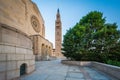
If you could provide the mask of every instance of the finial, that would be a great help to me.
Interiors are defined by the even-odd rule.
[[[57,11],[59,14],[59,7]]]

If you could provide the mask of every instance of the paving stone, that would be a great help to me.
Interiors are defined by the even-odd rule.
[[[69,70],[67,71],[74,72],[81,72],[78,66],[70,66]]]
[[[70,73],[72,72],[68,73],[68,76],[66,77],[74,78],[83,79],[84,78],[83,73],[80,73],[76,72],[78,73],[74,72]]]
[[[84,67],[85,70],[89,73],[90,77],[94,80],[110,80],[109,77],[101,73],[101,72],[94,69],[88,67]]]
[[[66,78],[66,80],[84,80],[86,79],[82,79],[70,78]]]
[[[49,76],[46,80],[65,80],[65,76],[55,75],[51,75],[53,76]]]
[[[107,76],[101,73],[101,72],[89,67],[84,67],[72,66],[64,65],[60,63],[60,60],[56,60],[52,61],[42,61],[34,63],[36,64],[36,70],[32,73],[28,75],[26,75],[20,78],[22,79],[20,80],[113,80],[115,79],[111,79]],[[89,74],[90,78],[91,79],[87,78],[87,79],[86,78],[85,72],[86,73]],[[83,73],[84,71],[85,73]]]

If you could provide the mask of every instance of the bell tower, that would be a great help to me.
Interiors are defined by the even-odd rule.
[[[56,57],[60,57],[61,55],[61,48],[62,34],[62,25],[61,27],[62,23],[61,25],[61,19],[59,9],[57,11],[55,25],[55,51]]]

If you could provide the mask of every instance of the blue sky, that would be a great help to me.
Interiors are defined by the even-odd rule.
[[[116,22],[119,27],[117,28],[120,29],[120,0],[31,0],[36,3],[42,15],[45,22],[45,28],[46,38],[53,43],[54,46],[55,38],[55,22],[57,10],[59,7],[60,11],[62,24],[62,35],[64,35],[69,28],[74,26],[78,21],[79,23],[79,20],[89,12],[92,11],[96,10],[102,12],[104,16],[105,18],[106,16],[107,23],[112,23]]]

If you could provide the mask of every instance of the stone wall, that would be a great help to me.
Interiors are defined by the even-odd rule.
[[[21,67],[22,66],[26,67],[25,73],[29,73],[35,70],[35,56],[37,60],[45,59],[46,60],[48,56],[46,55],[52,56],[52,50],[53,48],[52,43],[45,39],[45,30],[44,21],[41,14],[38,9],[35,3],[34,3],[30,0],[0,0],[0,80],[7,80],[20,77]],[[42,45],[45,45],[44,49],[41,48],[43,48]],[[34,35],[39,35],[38,37],[34,36]],[[42,52],[44,52],[45,55],[44,56]],[[29,37],[33,35],[33,36],[35,37]]]
[[[35,67],[35,56],[33,54],[32,46],[32,42],[30,38],[24,33],[19,30],[9,26],[0,24],[0,80],[8,80],[20,77],[20,66],[25,63],[26,65],[26,71],[24,72],[28,73],[32,73],[30,72],[34,71]]]
[[[92,64],[92,62],[90,61],[74,61],[62,60],[61,63],[70,65],[83,66],[91,66]]]
[[[37,39],[36,40],[34,36],[33,42],[34,52],[35,56],[37,54],[39,54],[39,57],[38,55],[36,56],[40,58],[41,54],[41,44],[43,43],[50,48],[51,48],[50,51],[53,48],[52,45],[53,44],[46,39],[45,38],[45,30],[44,21],[41,14],[38,9],[38,8],[35,3],[34,3],[30,0],[0,0],[0,23],[11,26],[16,29],[21,31],[22,32],[23,32],[29,36],[34,35],[39,35],[40,39],[39,37],[39,41],[36,41]],[[26,45],[26,43],[22,44],[25,45]]]
[[[116,80],[120,80],[120,67],[110,65],[102,63],[91,61],[74,61],[62,60],[61,63],[69,65],[82,66],[94,67],[95,68],[106,73],[115,78],[115,80],[118,79]]]
[[[33,50],[35,54],[36,58],[37,61],[42,60],[49,60],[51,56],[52,58],[53,54],[53,50],[52,52],[53,46],[51,42],[50,42],[46,39],[39,35],[34,35],[32,36],[31,37],[32,41],[33,39],[33,46],[34,44]]]
[[[20,30],[28,35],[33,35],[38,34],[42,36],[43,37],[45,37],[45,32],[44,21],[41,15],[41,14],[38,9],[35,3],[34,3],[30,0],[0,0],[0,23],[4,24],[8,24],[8,25],[13,27],[19,30]],[[36,32],[33,27],[32,24],[33,24],[32,20],[31,20],[34,15],[35,17],[35,21],[38,21],[36,22],[37,28],[38,29],[41,31]],[[34,19],[33,20],[34,22]]]
[[[93,62],[92,65],[94,67],[112,76],[113,76],[119,80],[120,80],[120,67],[110,65],[97,62]]]

